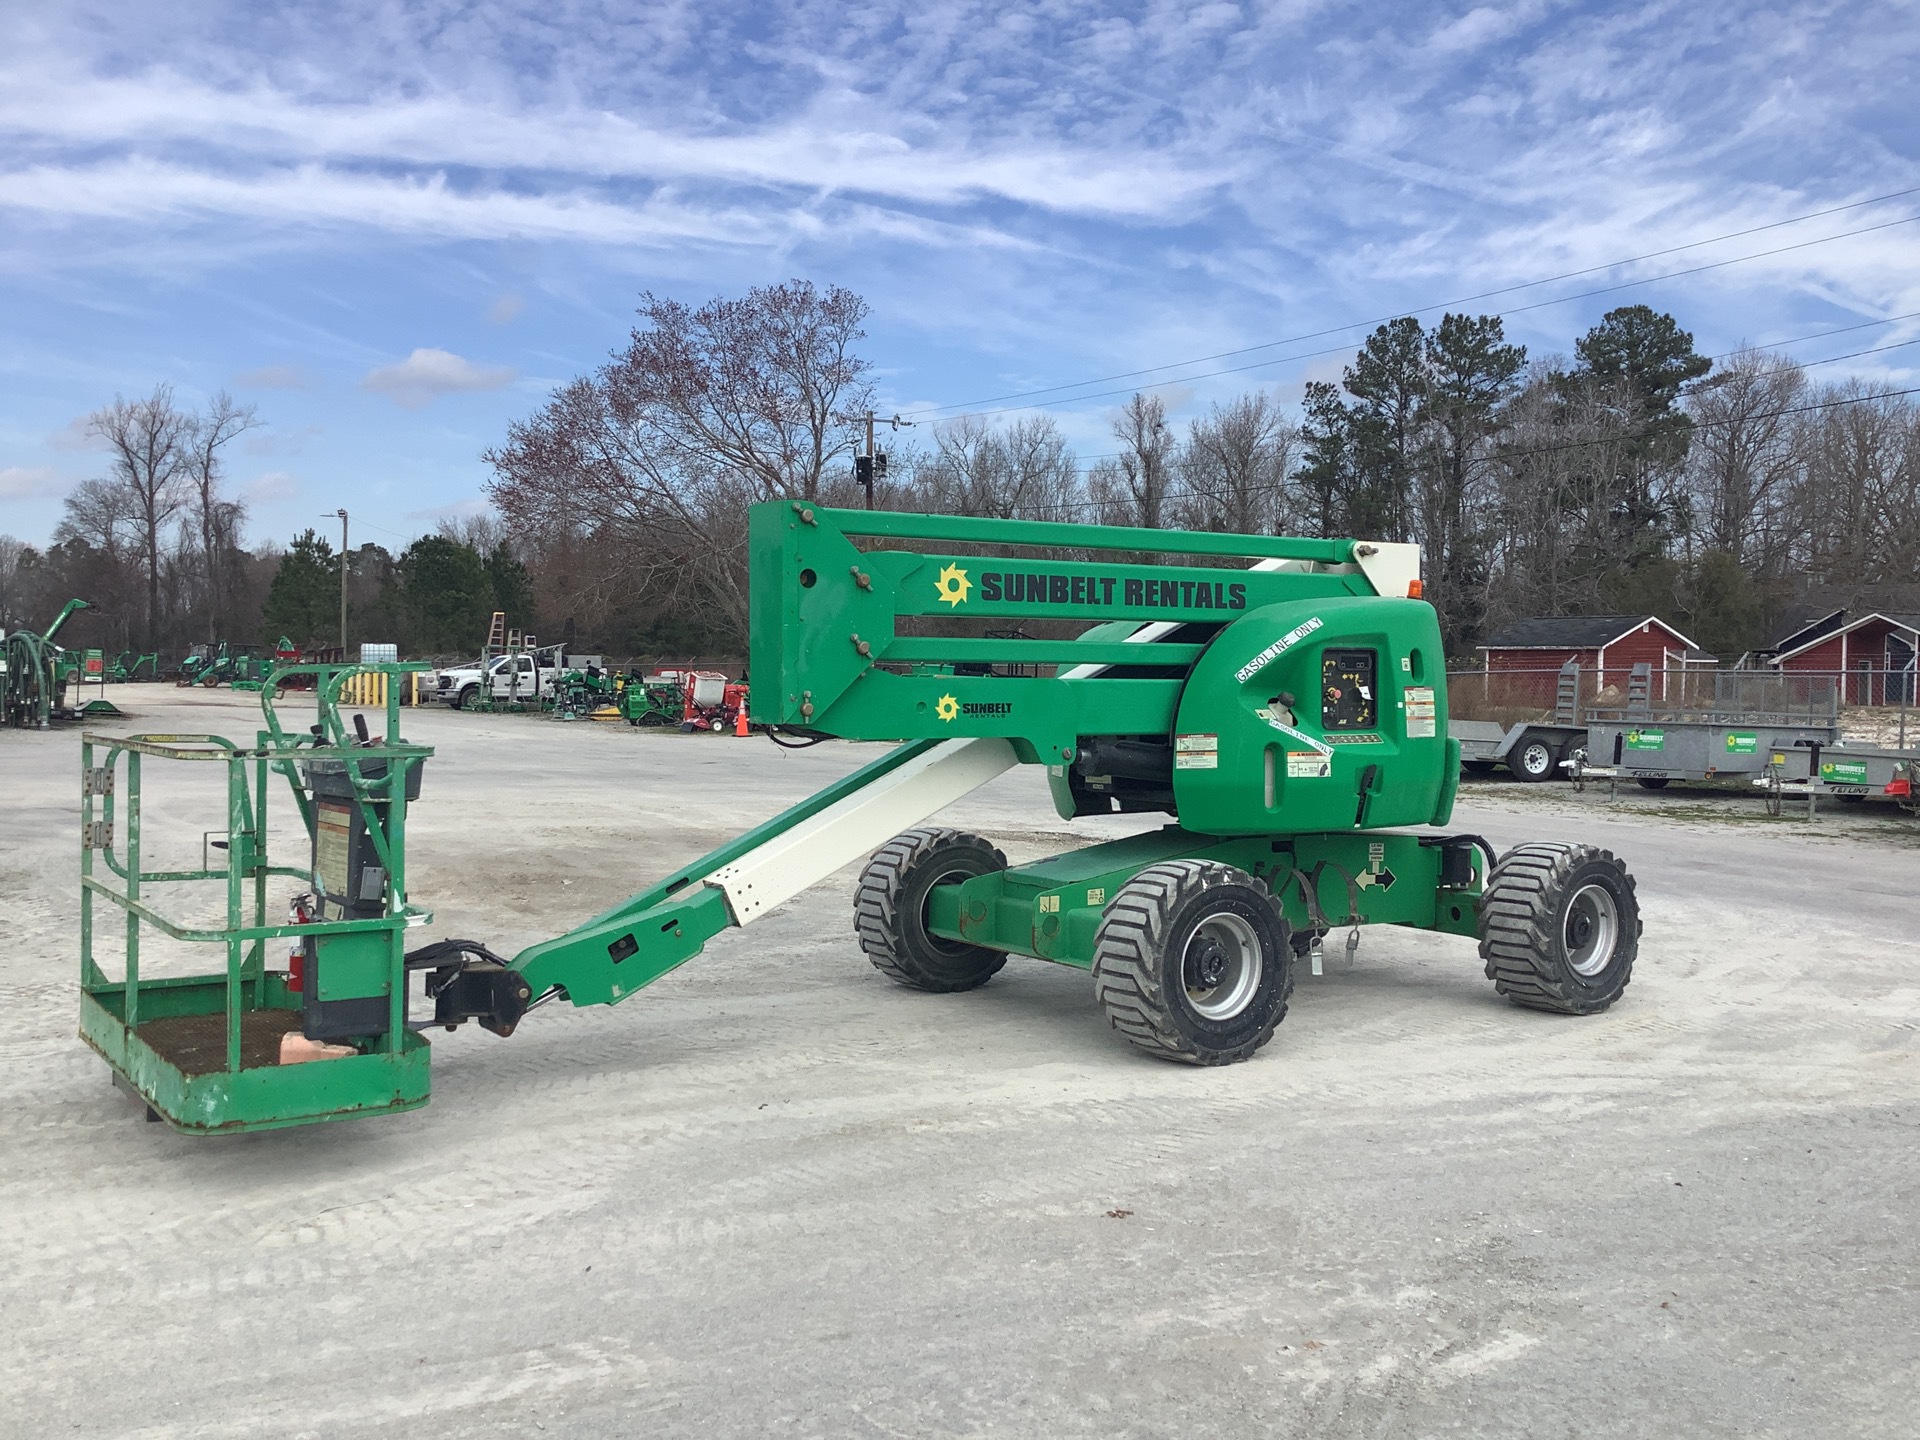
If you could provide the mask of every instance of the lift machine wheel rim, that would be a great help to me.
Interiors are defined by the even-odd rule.
[[[928,884],[920,903],[920,926],[927,942],[939,952],[956,955],[971,949],[965,942],[957,941],[938,935],[928,928],[930,907],[934,891],[942,885],[950,882],[961,883],[975,877],[976,873],[961,866],[952,866],[939,872]]]
[[[1258,937],[1244,917],[1229,913],[1216,913],[1197,925],[1182,950],[1181,973],[1188,1003],[1199,1017],[1217,1023],[1233,1020],[1249,1006],[1258,992],[1264,971],[1264,953]]]
[[[1612,958],[1620,932],[1617,905],[1610,891],[1600,884],[1589,884],[1575,893],[1569,904],[1563,924],[1563,937],[1570,966],[1581,976],[1592,977],[1604,970]]]

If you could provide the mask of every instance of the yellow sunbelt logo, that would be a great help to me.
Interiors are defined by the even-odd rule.
[[[974,720],[1003,718],[1010,715],[1013,708],[1012,702],[969,701],[962,703],[952,693],[941,695],[936,704],[935,709],[937,717],[948,724],[963,716]]]
[[[966,570],[950,563],[940,572],[935,584],[940,600],[956,608],[965,602],[972,587]],[[943,718],[950,719],[954,717],[943,713]]]

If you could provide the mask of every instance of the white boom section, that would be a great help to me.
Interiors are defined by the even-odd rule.
[[[998,737],[946,741],[704,878],[704,883],[724,892],[735,925],[746,925],[849,863],[866,856],[897,834],[951,804],[1018,763],[1011,743]],[[1381,542],[1364,548],[1356,564],[1381,595],[1403,596],[1420,571],[1419,546]],[[1268,559],[1251,566],[1253,570],[1316,569],[1339,573],[1354,568]],[[1128,643],[1151,643],[1177,628],[1178,622],[1151,622],[1127,637]],[[1061,679],[1088,678],[1108,667],[1085,665],[1062,672]]]
[[[871,853],[896,835],[1018,764],[1012,744],[1001,737],[949,740],[897,768],[706,877],[704,883],[723,891],[735,924],[746,925],[842,867]]]
[[[1410,595],[1412,584],[1421,578],[1421,548],[1417,544],[1397,542],[1368,542],[1356,548],[1356,564],[1381,596],[1398,598]]]

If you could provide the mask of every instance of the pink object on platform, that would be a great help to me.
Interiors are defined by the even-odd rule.
[[[288,1032],[282,1036],[278,1064],[287,1065],[352,1056],[358,1053],[352,1046],[331,1044],[311,1040],[299,1032]]]

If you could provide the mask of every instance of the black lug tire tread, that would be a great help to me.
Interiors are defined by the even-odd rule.
[[[928,975],[902,952],[898,898],[911,870],[944,849],[958,845],[977,846],[989,851],[1003,869],[1006,863],[1004,854],[977,835],[948,827],[904,831],[874,853],[856,886],[853,929],[874,968],[899,983],[931,993],[953,993],[978,988],[1002,968],[1008,958],[1005,952],[970,946],[978,964],[962,979],[944,979]]]
[[[1632,910],[1630,934],[1624,934],[1621,943],[1636,948],[1642,929],[1633,877],[1611,851],[1592,846],[1559,842],[1534,842],[1515,847],[1502,856],[1491,875],[1479,906],[1479,946],[1487,977],[1495,982],[1496,990],[1517,1006],[1547,1012],[1575,1015],[1599,1013],[1615,1002],[1630,982],[1633,954],[1620,969],[1615,983],[1599,994],[1586,993],[1569,982],[1552,959],[1559,900],[1568,877],[1581,865],[1597,858],[1616,870]]]
[[[1169,998],[1165,995],[1158,962],[1174,914],[1187,897],[1230,882],[1264,890],[1260,882],[1237,868],[1216,862],[1176,859],[1145,868],[1123,887],[1109,903],[1096,936],[1093,970],[1097,1000],[1112,1027],[1140,1051],[1189,1065],[1221,1065],[1246,1060],[1269,1041],[1286,1014],[1293,987],[1293,969],[1287,964],[1284,992],[1269,1021],[1255,1037],[1228,1051],[1203,1052],[1169,1023]],[[1290,957],[1275,957],[1283,965]]]

